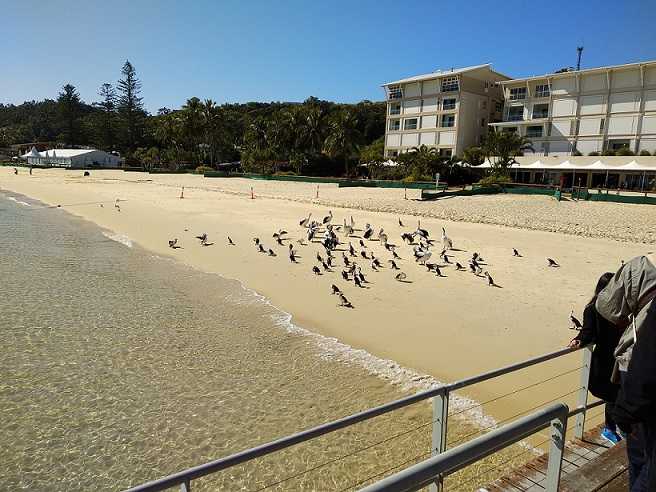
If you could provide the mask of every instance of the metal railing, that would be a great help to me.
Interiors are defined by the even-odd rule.
[[[432,484],[455,472],[504,448],[518,442],[547,427],[551,427],[551,443],[544,487],[547,492],[557,492],[559,483],[569,407],[562,403],[556,403],[507,425],[401,471],[363,489],[362,492],[398,492],[415,491]]]
[[[588,346],[581,348],[566,348],[470,377],[424,391],[333,421],[245,450],[129,489],[125,492],[155,492],[178,486],[182,492],[191,491],[191,481],[273,453],[376,417],[432,398],[432,436],[431,455],[434,457],[447,452],[447,437],[450,393],[475,384],[483,382],[564,356],[579,350],[583,351],[583,365],[575,370],[581,370],[580,386],[572,393],[577,392],[577,408],[569,414],[577,416],[574,431],[575,437],[582,438],[584,429],[586,410],[601,403],[587,405],[588,391],[588,381],[592,349]],[[434,481],[433,490],[442,490],[442,477],[438,476]],[[512,394],[521,391],[516,389]],[[536,386],[530,385],[524,389]]]

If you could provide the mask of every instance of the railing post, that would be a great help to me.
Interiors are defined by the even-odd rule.
[[[432,438],[431,457],[443,453],[447,447],[447,431],[449,404],[449,392],[446,387],[443,392],[432,398],[432,422]],[[440,475],[437,479],[429,488],[430,492],[442,492],[443,488],[443,477]]]
[[[180,484],[180,492],[191,492],[191,489],[190,480],[185,480],[184,482]]]
[[[551,440],[548,458],[548,463],[545,484],[545,492],[558,492],[561,474],[563,454],[565,443],[565,438],[567,422],[567,410],[560,417],[551,421]]]
[[[584,408],[587,406],[588,398],[588,388],[591,362],[592,358],[592,346],[589,345],[582,348],[583,357],[580,381],[580,388],[577,399],[577,407]],[[584,409],[583,411],[577,414],[575,423],[574,436],[579,439],[583,439],[587,410]]]

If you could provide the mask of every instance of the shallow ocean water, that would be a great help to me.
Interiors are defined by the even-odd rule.
[[[291,325],[290,317],[233,280],[199,272],[134,246],[127,237],[107,233],[87,222],[24,197],[0,192],[0,344],[0,414],[3,422],[0,449],[0,488],[5,489],[40,490],[120,490],[397,398],[434,383],[394,364]],[[369,483],[368,478],[381,479],[394,465],[411,464],[430,455],[430,404],[422,403],[194,482],[193,490],[341,490]],[[450,437],[454,439],[490,422],[481,413],[450,423]],[[463,471],[464,475],[481,472],[479,465]],[[462,398],[453,404],[465,406],[473,403]]]

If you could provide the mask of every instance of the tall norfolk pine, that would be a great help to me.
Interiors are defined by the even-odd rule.
[[[141,83],[136,74],[136,70],[127,59],[121,71],[123,78],[118,81],[117,86],[118,95],[117,104],[117,109],[121,120],[122,130],[122,135],[125,145],[129,152],[133,151],[143,138],[145,115],[141,94]]]

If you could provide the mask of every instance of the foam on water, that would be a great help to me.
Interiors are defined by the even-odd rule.
[[[127,235],[116,233],[106,232],[102,232],[103,235],[109,239],[117,242],[132,249],[133,245],[132,241]]]
[[[31,204],[24,201],[19,200],[11,196],[9,196],[5,197],[9,200],[16,202],[18,204],[29,207],[31,206]]]

